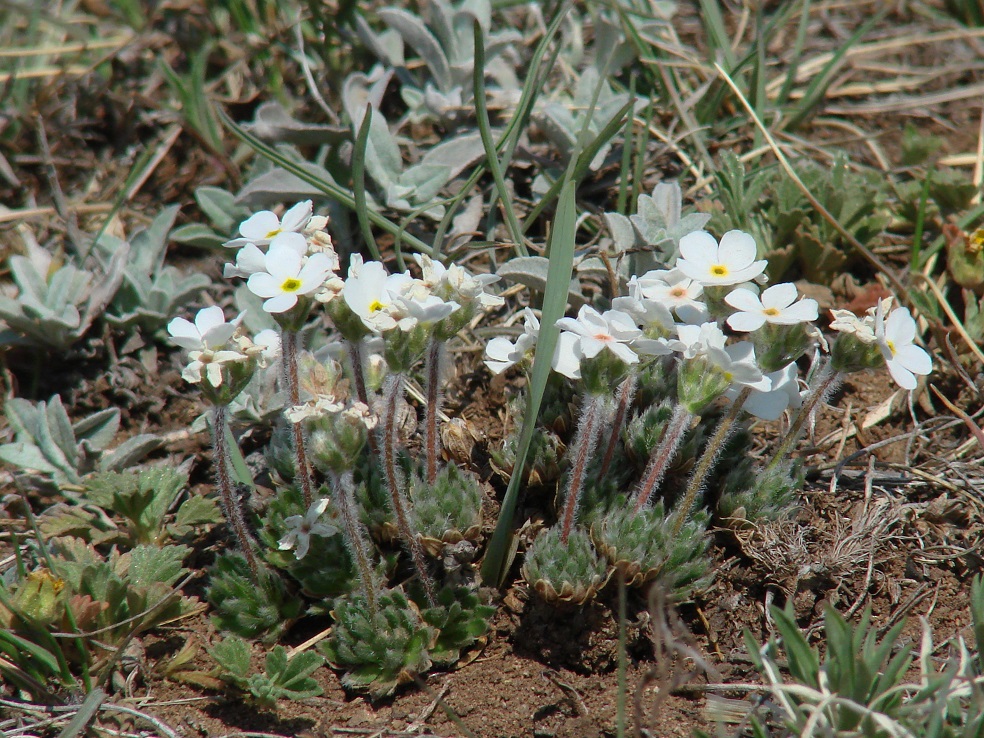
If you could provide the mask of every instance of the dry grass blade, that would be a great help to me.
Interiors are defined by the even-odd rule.
[[[984,450],[984,431],[974,422],[973,418],[964,411],[955,405],[938,390],[935,385],[930,385],[930,388],[937,398],[945,404],[949,410],[962,419],[965,424],[976,439],[982,450]]]

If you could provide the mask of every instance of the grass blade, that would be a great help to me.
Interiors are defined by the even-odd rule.
[[[811,112],[821,101],[848,51],[854,45],[882,20],[891,8],[887,6],[881,9],[860,26],[854,32],[837,51],[821,71],[810,84],[796,108],[792,116],[784,128],[788,131],[794,130]]]
[[[549,242],[550,263],[541,312],[541,324],[531,376],[523,424],[517,450],[515,464],[500,511],[495,530],[489,543],[481,571],[483,579],[488,584],[500,585],[506,574],[507,553],[513,528],[513,519],[526,459],[535,429],[559,333],[556,323],[565,314],[573,264],[577,215],[574,196],[575,181],[568,175],[561,192],[557,212]]]
[[[492,174],[517,255],[528,256],[523,231],[511,203],[500,163],[493,140],[485,97],[484,73],[485,63],[484,34],[481,26],[477,19],[473,22],[474,52],[474,70],[473,77],[476,120],[486,155],[487,165]]]
[[[366,106],[365,114],[356,139],[352,162],[353,192],[356,214],[359,226],[368,249],[374,260],[382,261],[375,238],[372,232],[368,216],[368,209],[365,182],[365,160],[373,112],[371,104]]]
[[[806,36],[808,29],[811,0],[803,0],[799,24],[787,75],[777,97],[777,105],[780,107],[786,104],[795,82],[799,67],[799,63],[806,43]]]
[[[724,65],[727,71],[732,72],[735,66],[735,56],[731,46],[729,35],[717,0],[700,0],[701,14],[707,36],[713,47],[722,52]]]

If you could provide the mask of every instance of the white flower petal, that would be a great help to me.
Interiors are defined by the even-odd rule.
[[[220,306],[211,306],[198,311],[195,320],[195,326],[201,336],[204,336],[208,331],[225,322],[224,312]]]
[[[265,259],[266,271],[280,283],[289,278],[296,278],[301,269],[303,257],[291,248],[279,248],[268,251]]]
[[[683,261],[687,264],[697,267],[702,274],[704,266],[708,268],[716,262],[718,243],[711,234],[705,231],[696,231],[683,236],[680,240],[680,254]],[[699,278],[692,276],[678,261],[677,268],[687,276],[695,279]]]
[[[899,386],[907,390],[914,390],[917,385],[917,381],[913,373],[896,360],[890,360],[885,363],[892,377]]]
[[[204,347],[202,342],[200,333],[193,323],[182,317],[176,317],[169,322],[167,326],[167,330],[171,337],[172,342],[182,348],[190,350],[202,349]]]
[[[894,359],[907,369],[915,374],[922,375],[929,375],[932,371],[932,360],[929,354],[922,348],[913,344],[909,344],[898,349],[895,355]]]
[[[249,291],[258,296],[264,298],[271,298],[281,293],[282,280],[277,279],[267,272],[259,272],[250,276],[247,282],[247,287]]]
[[[915,339],[917,327],[915,321],[911,316],[907,308],[896,308],[888,317],[885,321],[884,329],[886,338],[897,344],[911,344]]]
[[[298,231],[306,225],[311,218],[313,210],[312,200],[307,200],[298,203],[286,211],[281,221],[281,227],[283,231]]]
[[[733,314],[727,318],[727,323],[733,330],[744,332],[752,332],[757,330],[765,324],[766,319],[765,315],[760,312],[756,313],[750,312],[739,312]]]
[[[240,225],[240,234],[244,237],[252,241],[265,244],[279,231],[281,227],[279,218],[271,211],[261,211],[254,214]]]
[[[736,270],[747,267],[754,261],[757,254],[757,248],[754,238],[749,234],[736,229],[726,232],[722,237],[717,251],[721,262]]]
[[[758,312],[762,311],[764,303],[760,300],[759,296],[750,290],[742,288],[738,288],[728,293],[724,299],[727,304],[741,311],[750,312]]]
[[[308,248],[307,240],[301,233],[286,231],[280,233],[270,241],[269,250],[284,248],[294,251],[302,257],[307,254]]]
[[[772,286],[763,291],[760,300],[762,306],[766,308],[774,308],[780,310],[784,310],[791,305],[796,300],[798,293],[796,286],[791,283],[781,283]]]
[[[266,300],[263,304],[263,309],[267,312],[273,314],[277,314],[288,311],[297,304],[297,298],[296,294],[290,293],[281,293]]]

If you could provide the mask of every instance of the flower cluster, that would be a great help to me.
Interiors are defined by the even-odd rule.
[[[892,302],[891,297],[881,300],[861,318],[846,310],[832,310],[833,320],[830,326],[841,335],[834,347],[833,358],[836,368],[842,371],[851,371],[858,367],[865,368],[884,364],[895,382],[904,389],[911,390],[917,386],[916,375],[928,375],[932,370],[932,362],[928,353],[914,343],[916,335],[916,323],[907,308],[900,307],[890,311]]]
[[[797,405],[799,395],[790,391],[790,379],[795,388],[795,369],[792,364],[802,351],[779,366],[764,367],[756,358],[756,341],[730,342],[722,329],[724,321],[732,330],[753,333],[767,327],[780,329],[781,336],[770,335],[769,340],[791,340],[793,334],[803,332],[801,325],[818,317],[817,301],[807,298],[797,300],[797,290],[793,284],[778,284],[759,294],[757,283],[764,280],[765,260],[756,260],[756,247],[750,236],[736,230],[725,234],[719,242],[701,230],[681,238],[681,256],[672,269],[654,270],[629,280],[627,296],[614,298],[611,309],[602,313],[583,305],[576,318],[562,318],[558,323],[561,333],[553,360],[554,369],[570,379],[583,379],[586,370],[602,360],[609,366],[595,386],[600,393],[614,386],[611,365],[623,370],[653,357],[675,355],[692,370],[681,375],[701,378],[701,389],[682,387],[684,396],[691,397],[695,411],[720,395],[736,396],[742,387],[752,388],[744,408],[757,416],[775,420],[790,403]],[[486,364],[497,373],[526,357],[536,340],[538,328],[530,311],[524,333],[514,345],[504,338],[493,339],[488,346]],[[724,304],[737,310],[722,321],[712,319],[713,301],[705,300],[709,291],[732,288],[724,294]],[[707,375],[717,379],[707,391]]]
[[[245,312],[241,313],[230,322],[226,322],[222,307],[212,306],[199,310],[193,323],[181,317],[174,318],[168,325],[167,329],[174,343],[188,351],[188,362],[181,376],[190,383],[201,385],[203,390],[213,401],[224,402],[238,394],[249,380],[256,366],[266,366],[276,359],[280,351],[279,335],[274,330],[264,330],[251,338],[241,331]]]
[[[629,279],[627,296],[614,298],[611,309],[601,313],[589,306],[582,306],[576,318],[563,317],[558,323],[561,333],[551,364],[556,371],[571,379],[584,379],[586,368],[604,359],[610,366],[597,390],[601,393],[614,386],[610,364],[626,369],[656,356],[676,355],[681,366],[680,377],[702,380],[704,391],[681,385],[681,394],[692,398],[692,411],[721,395],[734,399],[747,386],[744,410],[763,419],[777,419],[787,407],[800,407],[801,399],[795,362],[806,350],[824,343],[813,323],[818,319],[818,302],[800,297],[795,284],[781,283],[761,290],[767,261],[756,259],[756,244],[749,234],[731,230],[718,241],[702,230],[685,235],[680,242],[680,257],[671,269],[654,270]],[[932,367],[927,353],[913,344],[916,326],[907,310],[900,308],[888,314],[890,302],[880,304],[861,320],[847,311],[834,311],[832,327],[877,350],[863,362],[843,363],[856,368],[885,365],[897,383],[907,389],[915,388],[915,375],[928,374]],[[502,336],[492,339],[486,350],[486,365],[496,374],[530,357],[540,329],[533,311],[527,309],[524,332],[514,343]],[[724,328],[745,335],[748,340],[734,340],[725,335]],[[706,392],[709,374],[719,380]]]

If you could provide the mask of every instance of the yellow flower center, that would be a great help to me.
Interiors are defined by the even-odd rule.
[[[286,293],[295,292],[299,290],[302,284],[300,280],[295,278],[288,278],[282,283],[281,290]]]
[[[777,308],[772,307],[764,309],[763,313],[768,316],[779,316],[781,313]]]
[[[893,357],[896,355],[896,348],[894,342],[888,340],[887,339],[886,344]]]
[[[374,313],[384,309],[385,305],[378,300],[374,300],[368,307],[369,313]]]
[[[729,270],[727,266],[722,264],[711,265],[710,272],[714,277],[724,277],[729,274]]]
[[[265,239],[272,239],[281,233],[282,229],[278,228],[268,232],[265,236]]]

